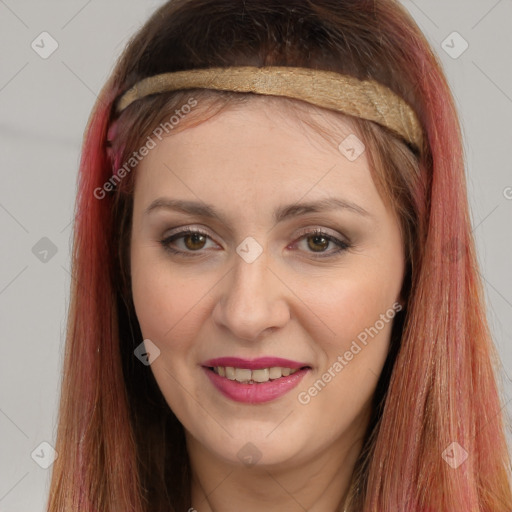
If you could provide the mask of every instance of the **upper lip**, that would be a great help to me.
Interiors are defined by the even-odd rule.
[[[296,369],[304,367],[309,367],[308,363],[299,362],[287,359],[272,357],[269,356],[250,360],[236,357],[223,357],[211,359],[203,363],[203,367],[230,367],[253,370],[276,367],[281,367],[293,369]]]

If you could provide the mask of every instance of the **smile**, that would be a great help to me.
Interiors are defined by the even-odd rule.
[[[226,378],[232,381],[236,381],[240,383],[247,383],[252,384],[263,383],[286,377],[295,373],[299,370],[282,367],[274,367],[250,370],[252,369],[217,366],[209,368],[218,375]]]

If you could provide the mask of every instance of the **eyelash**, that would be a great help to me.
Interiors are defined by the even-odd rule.
[[[326,253],[319,252],[316,254],[312,251],[313,258],[319,259],[339,256],[352,247],[351,243],[341,240],[329,234],[321,229],[316,229],[303,232],[297,240],[297,242],[308,237],[319,236],[326,238],[328,242],[334,243],[338,248],[334,251]],[[211,240],[211,237],[205,232],[197,229],[187,228],[158,241],[163,246],[164,250],[174,255],[185,257],[196,257],[200,255],[201,249],[197,251],[183,251],[172,248],[170,244],[174,241],[190,234],[197,234],[205,236]]]

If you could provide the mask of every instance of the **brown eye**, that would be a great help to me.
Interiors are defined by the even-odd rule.
[[[293,244],[295,247],[316,258],[324,258],[340,256],[353,246],[347,241],[342,240],[328,233],[321,229],[314,229],[316,230],[303,231],[298,241]]]
[[[209,248],[211,249],[215,244],[211,238],[207,233],[190,229],[185,229],[161,240],[160,243],[164,248],[167,251],[172,254],[179,255],[198,256],[204,253],[203,249],[207,250]],[[207,245],[210,241],[210,247]]]
[[[315,252],[323,252],[329,245],[330,239],[322,235],[315,234],[311,236],[307,237],[308,243],[308,247]]]
[[[183,239],[184,243],[187,248],[188,249],[193,251],[202,249],[206,243],[207,237],[200,233],[192,233],[184,236]]]

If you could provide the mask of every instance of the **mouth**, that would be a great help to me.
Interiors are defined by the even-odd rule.
[[[219,358],[205,362],[202,367],[208,379],[215,389],[228,399],[237,402],[255,405],[273,401],[286,395],[299,384],[306,375],[312,370],[311,366],[293,361],[277,358],[262,358],[255,360],[245,360],[237,358]]]
[[[227,366],[211,366],[213,367],[205,367],[212,372],[231,381],[235,381],[242,384],[262,384],[280,379],[292,375],[301,370],[312,369],[308,366],[305,366],[297,368],[281,367],[272,367],[256,369],[242,368]]]

